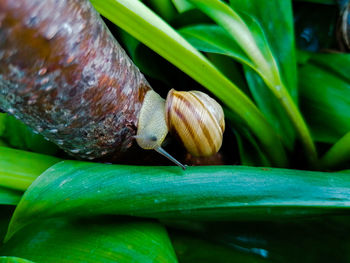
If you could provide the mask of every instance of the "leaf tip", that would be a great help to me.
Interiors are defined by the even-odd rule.
[[[12,217],[8,227],[7,232],[3,240],[3,243],[7,243],[12,237],[15,233],[16,233],[21,229],[31,222],[29,221],[25,223],[21,223],[21,221],[17,220],[17,218],[15,214]]]

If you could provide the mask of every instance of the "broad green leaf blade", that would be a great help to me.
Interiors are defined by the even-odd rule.
[[[350,209],[350,179],[347,173],[326,173],[278,169],[230,166],[189,167],[185,172],[177,167],[151,167],[112,165],[89,163],[74,161],[64,161],[49,168],[28,188],[17,207],[9,227],[8,238],[29,222],[40,218],[73,215],[81,215],[88,216],[102,214],[128,215],[158,218],[189,219],[206,220],[254,218],[294,217],[304,215],[314,215],[346,210]]]
[[[266,85],[261,77],[255,72],[251,68],[244,66],[244,70],[245,76],[251,92],[253,98],[261,111],[262,111],[281,138],[282,141],[286,147],[291,153],[294,149],[295,135],[295,131],[285,111],[282,106],[277,99]]]
[[[180,263],[191,263],[195,262],[208,263],[225,263],[229,262],[250,263],[266,263],[269,261],[262,259],[255,255],[246,253],[247,252],[241,252],[228,247],[207,240],[192,236],[186,233],[178,233],[178,231],[171,231],[170,235],[174,248]]]
[[[296,132],[303,146],[306,158],[311,166],[315,165],[317,158],[316,148],[313,142],[307,126],[295,102],[291,96],[283,81],[281,73],[278,67],[276,59],[272,55],[270,49],[263,33],[259,34],[260,28],[254,19],[245,14],[242,17],[225,3],[219,0],[191,0],[196,6],[210,17],[217,23],[224,28],[245,52],[247,56],[251,59],[263,74],[263,78],[265,82],[286,112],[288,117]]]
[[[15,206],[11,205],[0,205],[0,244],[0,248],[2,244],[4,239],[7,232],[8,227],[11,217],[12,216],[15,209]]]
[[[182,36],[200,51],[225,55],[233,58],[252,69],[245,68],[246,75],[252,95],[259,108],[265,115],[267,119],[277,132],[283,139],[283,141],[291,151],[294,145],[295,135],[294,129],[287,115],[277,99],[261,78],[264,78],[264,74],[260,70],[241,48],[221,26],[201,24],[199,25],[189,26],[179,30]],[[265,45],[265,41],[264,40],[260,46]],[[259,31],[255,36],[260,34]],[[252,71],[253,69],[257,74]]]
[[[209,90],[231,109],[253,132],[257,137],[276,165],[281,166],[286,166],[286,160],[284,151],[279,139],[260,112],[248,97],[242,92],[207,60],[204,56],[183,38],[172,28],[139,1],[135,0],[107,0],[103,1],[91,0],[96,9],[103,15],[140,41],[162,56],[201,84]]]
[[[23,257],[34,261],[38,263],[72,263],[109,262],[128,263],[132,262],[139,263],[167,262],[172,263],[178,262],[165,228],[158,223],[146,221],[134,221],[131,219],[122,220],[115,217],[109,218],[100,218],[95,219],[90,219],[71,221],[64,219],[49,220],[42,222],[37,222],[23,229],[19,232],[9,241],[0,248],[0,255]]]
[[[324,69],[337,76],[342,79],[347,80],[345,81],[350,82],[349,66],[350,62],[350,54],[342,53],[336,54],[338,53],[333,53],[335,54],[313,54],[310,61],[311,63]]]
[[[0,263],[33,263],[35,262],[31,261],[21,258],[15,257],[6,257],[6,256],[4,257],[0,256]]]
[[[14,257],[0,257],[0,263],[35,263],[32,261],[30,261],[22,258]]]
[[[228,78],[236,83],[236,85],[250,97],[251,95],[242,71],[241,65],[233,60],[231,58],[224,55],[221,55],[213,53],[207,53],[207,55],[210,61]]]
[[[267,167],[271,166],[271,165],[254,138],[254,137],[247,133],[242,136],[237,132],[235,132],[236,137],[239,151],[240,155],[240,160],[242,165],[251,166],[263,166]]]
[[[347,168],[349,167],[350,153],[350,132],[348,132],[333,145],[324,155],[321,159],[320,162],[321,167],[328,170],[331,169],[337,169],[341,168],[345,166]]]
[[[6,187],[17,190],[26,190],[31,183],[43,172],[48,168],[61,160],[57,158],[51,156],[28,152],[5,147],[0,147],[0,186]]]
[[[244,14],[248,14],[253,17],[258,21],[262,28],[264,36],[267,38],[268,47],[270,48],[274,58],[277,62],[278,67],[284,83],[294,101],[297,101],[298,92],[297,91],[297,70],[295,50],[295,45],[293,20],[291,0],[271,0],[267,1],[253,0],[240,1],[230,0],[231,5],[233,9]]]
[[[231,57],[252,69],[245,68],[246,77],[250,88],[251,93],[260,110],[264,113],[271,125],[283,139],[284,143],[291,151],[294,145],[295,132],[289,120],[287,115],[277,99],[259,76],[264,77],[264,75],[245,53],[241,48],[228,34],[222,27],[215,25],[208,25],[203,24],[186,27],[179,30],[182,36],[200,51],[224,55]],[[252,71],[253,69],[257,74]]]
[[[120,34],[122,42],[131,56],[132,60],[142,73],[149,77],[162,81],[165,85],[164,87],[164,91],[168,90],[172,88],[176,89],[180,86],[179,82],[185,80],[186,75],[173,65],[141,43],[125,31],[121,30]],[[182,84],[181,88],[185,88]]]
[[[21,192],[6,188],[2,187],[0,187],[0,205],[17,205],[19,202],[23,193]]]
[[[43,136],[39,134],[35,134],[31,128],[27,126],[23,123],[12,116],[6,114],[5,118],[3,121],[3,125],[5,125],[5,129],[2,136],[7,143],[12,146],[24,150],[28,150],[44,154],[52,155],[58,152],[58,147],[51,142],[45,140]]]
[[[172,1],[174,5],[180,14],[181,13],[194,9],[193,8],[195,7],[186,0],[172,0]]]
[[[192,3],[211,18],[219,25],[226,30],[229,35],[246,54],[246,55],[264,75],[264,79],[270,84],[275,84],[278,77],[278,70],[268,44],[262,30],[252,17],[245,15],[246,19],[250,21],[245,21],[238,13],[233,10],[226,4],[219,0],[191,0]]]
[[[232,131],[236,137],[240,160],[240,164],[246,166],[267,167],[271,167],[271,164],[265,153],[258,144],[256,139],[248,130],[244,129],[240,126],[233,126]],[[225,116],[229,121],[231,120],[235,122],[234,116],[228,110],[224,109]]]
[[[346,73],[349,68],[350,62],[350,55],[319,54],[309,60],[308,64],[301,66],[299,71],[300,79],[301,108],[311,129],[314,140],[319,142],[334,143],[350,130],[350,78]]]
[[[252,68],[257,71],[259,70],[236,42],[235,42],[223,28],[217,25],[201,24],[198,25],[190,26],[179,29],[179,33],[191,44],[199,50],[204,52],[220,54],[229,56]]]
[[[180,28],[192,25],[199,24],[208,24],[212,23],[212,20],[202,12],[199,10],[195,8],[194,8],[180,14],[174,18],[171,22],[172,27],[177,29]]]

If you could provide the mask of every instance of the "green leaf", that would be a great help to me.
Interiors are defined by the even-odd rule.
[[[26,190],[31,183],[43,172],[48,168],[61,160],[57,158],[50,156],[34,153],[14,149],[5,147],[0,147],[0,186],[11,188],[17,190]]]
[[[6,124],[5,124],[6,122],[7,114],[3,113],[0,113],[0,137],[3,136],[4,133],[6,128]]]
[[[208,263],[225,263],[229,262],[260,263],[266,263],[270,261],[258,258],[258,256],[238,251],[228,247],[203,239],[184,233],[177,231],[171,231],[170,235],[174,248],[180,263],[191,263],[195,262]]]
[[[128,215],[158,218],[188,219],[207,220],[254,218],[260,218],[269,219],[279,217],[291,217],[332,213],[350,209],[350,179],[347,173],[327,173],[277,169],[231,166],[188,167],[185,172],[177,167],[150,167],[111,165],[70,161],[64,161],[49,168],[28,188],[17,207],[9,227],[8,238],[25,225],[32,221],[47,217],[56,217],[60,215],[81,215],[88,216],[102,214]]]
[[[253,136],[247,132],[242,137],[239,133],[235,132],[236,137],[239,151],[240,160],[242,165],[251,166],[265,166],[267,167],[272,166],[271,165],[261,149],[260,148]]]
[[[294,101],[297,101],[297,71],[295,49],[294,29],[293,22],[292,6],[290,0],[271,0],[267,1],[253,0],[241,1],[229,0],[233,9],[244,14],[248,14],[257,20],[262,29],[260,30],[263,32],[256,32],[264,35],[262,37],[266,38],[267,45],[270,49],[276,62],[284,83]],[[243,20],[247,18],[242,15]],[[259,37],[256,33],[255,38]],[[260,49],[262,44],[259,44]]]
[[[32,261],[30,261],[22,258],[14,257],[0,257],[0,263],[35,263]]]
[[[58,147],[54,144],[46,140],[45,140],[43,136],[39,134],[35,134],[32,129],[27,126],[23,123],[12,116],[6,114],[5,119],[0,120],[0,127],[2,122],[4,126],[5,124],[5,129],[3,133],[3,137],[7,143],[14,147],[25,150],[29,150],[40,153],[52,155],[58,151]]]
[[[243,66],[247,82],[249,86],[252,96],[259,108],[264,114],[275,129],[281,137],[282,141],[289,151],[293,151],[295,139],[295,131],[285,111],[279,102],[277,98],[273,95],[271,91],[266,85],[261,77],[255,72],[250,68]]]
[[[150,5],[153,10],[158,14],[166,21],[172,20],[176,14],[176,10],[171,0],[149,0],[147,1],[146,1],[148,5]]]
[[[335,54],[313,54],[310,61],[312,64],[316,65],[325,70],[326,70],[342,79],[347,80],[345,81],[350,82],[349,68],[350,58],[350,54],[342,53],[336,54],[338,53],[333,53]]]
[[[193,9],[194,7],[193,5],[186,0],[172,0],[172,1],[174,5],[180,14],[181,13],[182,13]]]
[[[197,25],[189,26],[179,29],[179,33],[190,43],[199,50],[204,52],[220,54],[229,56],[237,60],[242,63],[247,65],[257,71],[258,69],[251,60],[245,53],[241,48],[230,36],[223,28],[217,25],[203,24],[199,24]]]
[[[242,73],[243,73],[242,69],[240,64],[239,64],[233,60],[226,56],[213,53],[208,53],[207,56],[212,63],[228,78],[236,83],[239,88],[243,91],[249,96],[251,96],[250,92],[247,85],[246,81]]]
[[[184,87],[177,82],[182,81],[186,75],[156,53],[141,43],[125,31],[121,30],[120,33],[122,41],[126,47],[135,65],[139,68],[141,72],[147,76],[161,81],[165,84],[164,88],[168,88],[168,90],[172,88],[177,89],[179,86]]]
[[[208,24],[212,23],[212,20],[202,12],[199,10],[195,8],[193,8],[177,15],[171,22],[172,27],[176,29],[192,25],[199,24]]]
[[[345,166],[346,167],[348,168],[349,164],[350,156],[350,132],[348,132],[333,145],[324,155],[321,159],[320,161],[320,165],[321,165],[323,169],[339,169]]]
[[[291,96],[287,87],[286,77],[282,75],[283,71],[279,69],[277,59],[273,56],[272,51],[266,38],[264,32],[259,25],[253,18],[246,14],[240,14],[236,12],[226,4],[219,0],[191,0],[190,2],[195,4],[198,8],[209,16],[218,24],[224,28],[253,62],[262,74],[262,77],[267,85],[287,114],[289,121],[293,126],[303,146],[306,158],[311,166],[315,165],[317,157],[316,149],[304,120],[295,102]],[[296,63],[294,58],[294,67],[296,67]],[[293,51],[292,56],[296,53]],[[251,4],[254,2],[248,2]]]
[[[202,24],[200,25],[190,26],[180,29],[179,31],[186,39],[188,41],[199,50],[204,52],[225,55],[231,57],[250,68],[245,68],[244,66],[251,93],[260,109],[265,115],[271,124],[282,138],[284,143],[290,150],[294,147],[295,132],[284,110],[281,106],[278,100],[272,93],[261,78],[265,76],[260,70],[241,48],[222,27],[215,25],[208,25]],[[251,70],[255,70],[256,74]],[[257,76],[258,73],[261,77]]]
[[[16,208],[12,205],[0,205],[0,243],[1,241],[0,248],[6,234],[9,223],[12,215],[15,209]]]
[[[2,187],[0,187],[0,205],[17,205],[19,202],[23,193],[19,191],[17,191],[10,189]]]
[[[300,81],[301,108],[311,129],[312,134],[315,141],[329,143],[334,143],[350,130],[350,78],[347,73],[350,62],[350,55],[346,54],[339,55],[329,54],[318,54],[311,57],[308,64],[301,66],[299,71]]]
[[[69,221],[65,219],[48,220],[43,222],[37,222],[23,229],[19,232],[8,242],[0,247],[0,255],[23,257],[32,260],[38,263],[76,262],[93,263],[97,262],[140,263],[165,262],[170,263],[177,262],[177,260],[167,233],[163,226],[158,223],[147,221],[136,221],[129,219],[119,219],[115,217],[101,218]]]
[[[103,15],[140,41],[162,56],[201,84],[209,90],[231,109],[241,119],[243,124],[248,126],[257,137],[265,150],[269,152],[269,156],[277,166],[286,166],[286,161],[285,154],[282,146],[274,131],[250,99],[246,96],[197,50],[184,39],[172,28],[139,1],[135,0],[109,0],[101,1],[91,0],[97,10]]]

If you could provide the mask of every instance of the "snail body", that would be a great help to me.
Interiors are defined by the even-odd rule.
[[[186,142],[186,135],[177,127],[182,125],[171,111],[178,111],[180,104],[176,103],[178,93],[171,91],[166,101],[153,91],[147,81],[107,29],[102,20],[87,0],[0,0],[0,108],[16,117],[76,158],[92,160],[110,156],[117,159],[130,149],[135,142],[143,149],[154,149],[164,154],[161,146],[168,132],[176,133],[193,155],[211,155],[219,149],[221,142],[210,145],[209,150],[192,150],[197,147]],[[209,134],[211,139],[214,135],[222,140],[223,124],[223,116],[221,106],[209,106],[210,115],[215,117],[219,110],[222,120],[213,125],[212,118],[207,118],[209,126],[214,127],[214,132]],[[206,121],[190,119],[190,125],[202,127]],[[213,104],[205,95],[201,98],[204,104]],[[196,140],[202,140],[208,133],[203,133]],[[184,108],[188,117],[190,108]],[[203,118],[203,115],[196,113],[196,117]],[[193,141],[195,137],[188,137]]]

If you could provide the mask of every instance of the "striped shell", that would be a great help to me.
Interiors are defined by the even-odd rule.
[[[341,36],[340,36],[343,46],[345,50],[350,50],[350,2],[348,2],[344,7],[341,13],[341,19],[339,27]]]
[[[195,156],[209,156],[218,152],[222,144],[223,134],[225,128],[224,115],[222,108],[216,101],[204,93],[197,91],[182,92],[171,90],[168,94],[165,107],[167,125],[170,132],[177,135],[184,145],[188,152]]]

